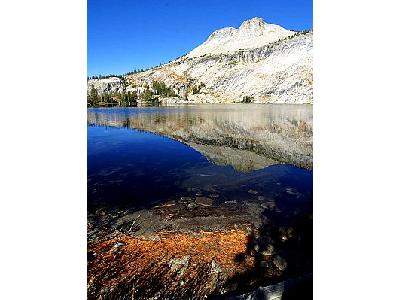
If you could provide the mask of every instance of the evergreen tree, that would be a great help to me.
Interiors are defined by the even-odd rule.
[[[242,103],[252,103],[254,101],[254,97],[248,96],[244,96],[242,100]]]
[[[91,106],[96,106],[98,104],[99,100],[98,92],[97,91],[94,87],[93,85],[92,85],[88,95],[88,105]]]
[[[141,97],[144,101],[149,102],[153,101],[153,94],[150,90],[150,89],[147,88],[142,94]]]

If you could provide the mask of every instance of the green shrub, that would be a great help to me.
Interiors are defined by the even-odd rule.
[[[200,93],[201,89],[205,87],[205,84],[204,83],[200,83],[200,84],[196,86],[195,84],[192,88],[192,93],[193,95],[196,94]]]
[[[153,92],[148,89],[147,89],[141,94],[141,98],[143,101],[150,102],[154,100],[153,97]]]
[[[244,103],[250,103],[254,102],[254,97],[248,96],[244,96],[241,102]]]
[[[176,95],[172,88],[167,86],[166,85],[164,82],[158,81],[153,81],[152,84],[152,88],[157,96],[158,95],[169,97],[173,97],[176,96]]]

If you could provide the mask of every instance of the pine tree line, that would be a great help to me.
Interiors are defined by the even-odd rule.
[[[173,89],[161,81],[152,81],[151,89],[147,84],[144,91],[140,95],[135,91],[130,91],[126,92],[125,90],[127,83],[123,78],[124,87],[124,91],[120,92],[106,92],[99,94],[95,87],[92,84],[91,87],[88,91],[87,98],[87,107],[112,106],[118,106],[125,107],[136,106],[139,99],[145,102],[152,104],[158,103],[158,96],[172,97],[176,97],[177,95]],[[109,86],[107,89],[109,90]]]
[[[111,92],[99,94],[93,85],[88,92],[87,99],[87,106],[90,107],[113,106],[130,107],[137,106],[138,95],[136,91],[131,92],[131,91],[125,92],[127,91],[119,92]]]

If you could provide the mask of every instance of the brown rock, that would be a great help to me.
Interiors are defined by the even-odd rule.
[[[211,198],[205,197],[196,197],[196,200],[195,200],[198,205],[207,206],[212,206],[213,204],[213,200]]]

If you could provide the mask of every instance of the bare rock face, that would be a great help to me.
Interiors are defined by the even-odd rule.
[[[256,103],[313,103],[313,73],[312,62],[313,32],[296,32],[288,30],[274,24],[269,24],[260,18],[253,18],[242,23],[239,28],[227,27],[213,32],[205,42],[185,55],[171,62],[146,71],[125,76],[126,90],[142,93],[147,87],[151,87],[153,81],[162,81],[179,97],[162,99],[165,104],[184,103],[226,103],[241,102],[246,97]],[[117,83],[115,78],[112,84],[105,79],[99,79],[104,83],[88,81],[101,93],[105,90],[105,86],[111,85],[111,89],[118,85],[122,88],[122,83]]]
[[[108,77],[110,78],[96,79],[92,79],[88,80],[88,90],[90,90],[93,86],[97,91],[97,92],[101,94],[109,92],[122,92],[124,88],[124,87],[123,83],[121,79],[117,77]]]
[[[221,54],[232,53],[239,50],[244,49],[261,47],[294,34],[295,32],[287,30],[277,25],[272,24],[268,24],[262,19],[257,17],[243,22],[238,29],[231,27],[224,28],[216,31],[210,35],[206,42],[201,45],[190,52],[186,57],[197,57],[210,54]]]

